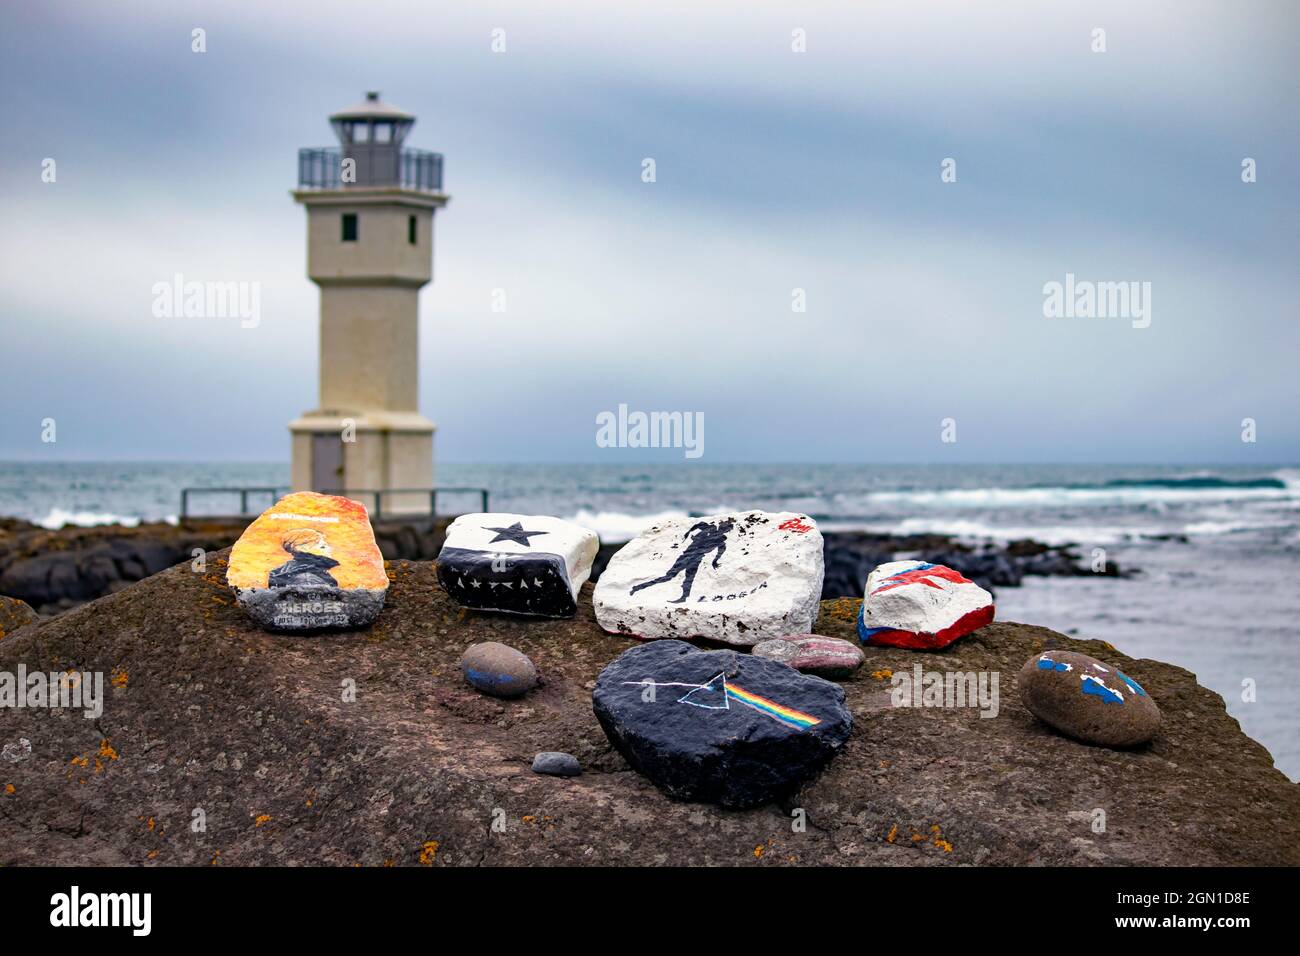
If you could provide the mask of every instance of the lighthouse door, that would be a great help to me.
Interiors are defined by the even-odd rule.
[[[344,490],[343,445],[341,433],[333,432],[313,434],[312,439],[312,488],[317,491],[338,493]]]

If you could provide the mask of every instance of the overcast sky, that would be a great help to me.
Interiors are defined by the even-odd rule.
[[[317,290],[305,277],[305,212],[292,201],[298,147],[333,143],[326,116],[374,89],[419,118],[407,144],[444,153],[451,204],[436,217],[435,281],[421,293],[421,410],[437,422],[440,461],[625,461],[634,452],[596,447],[596,415],[619,407],[704,413],[706,461],[1098,461],[1279,463],[1300,460],[1300,198],[1297,111],[1300,10],[1294,2],[942,3],[335,3],[54,2],[5,6],[0,41],[4,149],[0,150],[0,328],[4,342],[0,456],[6,459],[288,460],[287,421],[317,404]],[[180,273],[190,280],[260,282],[262,320],[154,318],[152,286]],[[1150,282],[1150,321],[1044,317],[1044,285],[1070,273],[1082,280]],[[1258,420],[1258,443],[1239,440],[1245,417]],[[957,443],[941,443],[942,419],[956,419]],[[44,418],[56,419],[58,442],[40,442]],[[207,53],[191,52],[193,28],[206,30]],[[1241,182],[1245,157],[1256,160],[1258,182]],[[807,312],[791,311],[794,288],[806,289]],[[957,182],[941,182],[943,159],[955,159]],[[492,312],[492,290],[506,290],[507,312]],[[57,181],[42,182],[43,159],[56,159]],[[792,30],[806,31],[806,53],[792,52]],[[657,182],[642,182],[644,158],[655,159]],[[505,31],[506,52],[490,48],[496,28]]]

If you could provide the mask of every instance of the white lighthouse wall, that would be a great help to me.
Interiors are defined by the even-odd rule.
[[[372,410],[415,411],[418,406],[418,288],[394,285],[321,286],[320,317],[320,409],[351,413]]]
[[[308,202],[308,276],[315,281],[325,283],[342,279],[425,284],[432,279],[433,210],[427,206],[403,203],[359,202],[350,204],[318,201]],[[345,213],[357,215],[357,240],[342,240],[342,218]],[[408,242],[409,218],[412,214],[417,218],[417,242],[413,245]]]

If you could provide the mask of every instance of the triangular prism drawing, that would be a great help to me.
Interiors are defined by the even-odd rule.
[[[720,673],[708,682],[697,687],[678,699],[678,702],[706,709],[729,709],[729,703],[726,691],[725,673]]]

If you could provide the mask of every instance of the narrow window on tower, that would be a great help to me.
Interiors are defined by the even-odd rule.
[[[357,241],[358,235],[358,218],[356,213],[344,213],[342,216],[342,241],[347,242]]]
[[[415,215],[408,216],[408,243],[412,245],[417,245],[417,219]]]

